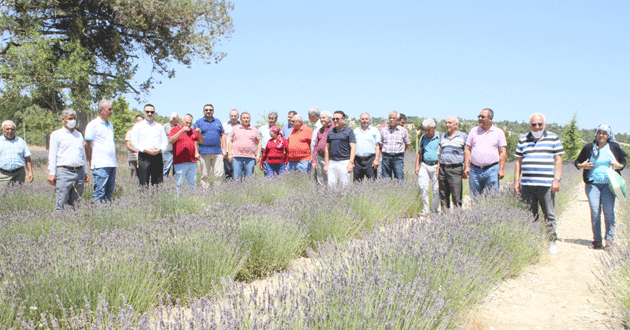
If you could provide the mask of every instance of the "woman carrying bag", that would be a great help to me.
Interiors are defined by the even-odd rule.
[[[599,249],[603,248],[601,230],[601,213],[604,212],[605,226],[605,247],[612,247],[614,239],[615,219],[614,209],[615,201],[615,192],[610,188],[611,180],[609,176],[609,167],[619,173],[626,165],[626,161],[627,155],[615,141],[612,131],[609,125],[603,124],[596,129],[596,137],[594,141],[584,146],[574,164],[579,169],[583,170],[583,179],[585,183],[585,190],[589,201],[593,234],[593,241],[590,246],[592,249]]]

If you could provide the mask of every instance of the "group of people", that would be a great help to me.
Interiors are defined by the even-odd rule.
[[[342,111],[320,111],[314,106],[306,113],[313,128],[305,124],[302,116],[294,111],[289,111],[287,122],[281,127],[277,126],[278,115],[275,111],[268,114],[268,123],[258,128],[251,125],[251,116],[248,112],[229,111],[229,121],[223,123],[214,116],[214,106],[208,103],[203,108],[203,117],[193,122],[193,115],[187,114],[180,119],[177,113],[170,114],[168,123],[163,125],[155,121],[156,108],[148,103],[125,138],[132,174],[137,176],[140,185],[160,184],[172,169],[178,190],[185,182],[194,188],[199,171],[201,186],[205,188],[228,179],[240,180],[253,175],[256,165],[269,177],[289,171],[313,172],[316,183],[332,186],[349,184],[351,174],[354,181],[380,178],[404,180],[404,154],[411,142],[405,124],[406,116],[395,111],[388,113],[388,122],[377,128],[372,126],[369,112],[360,114],[360,126],[353,130],[346,125],[346,114]],[[456,116],[446,118],[446,133],[437,132],[435,119],[423,120],[423,134],[419,137],[415,168],[425,213],[462,206],[463,179],[468,179],[472,198],[487,190],[499,188],[499,181],[503,178],[507,154],[505,133],[493,124],[494,111],[486,107],[478,116],[478,125],[467,134],[458,130],[459,122]],[[112,114],[112,104],[105,100],[98,102],[98,116],[85,127],[85,138],[76,128],[76,112],[70,108],[62,111],[63,127],[51,133],[48,166],[48,180],[56,189],[55,210],[74,204],[90,179],[86,170],[89,163],[94,181],[94,201],[101,202],[111,200],[116,177],[116,152],[113,126],[109,119]],[[514,190],[528,205],[534,220],[538,221],[538,209],[542,210],[548,233],[550,253],[556,253],[556,217],[554,211],[554,194],[560,190],[563,147],[558,135],[546,130],[545,115],[535,112],[529,119],[530,132],[520,137],[515,151]],[[590,204],[593,236],[591,247],[596,249],[613,245],[615,222],[614,210],[615,194],[609,185],[611,169],[619,173],[626,165],[627,155],[616,142],[609,125],[598,126],[595,140],[584,147],[575,162],[576,168],[584,170],[583,177]],[[0,182],[33,182],[33,172],[30,152],[25,142],[15,135],[15,124],[8,120],[2,123],[3,134],[0,138]],[[605,236],[601,235],[601,211],[605,218]],[[430,191],[434,198],[429,201]]]

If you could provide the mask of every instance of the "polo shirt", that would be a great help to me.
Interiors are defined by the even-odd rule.
[[[378,129],[374,127],[369,126],[367,130],[363,130],[362,127],[355,128],[354,133],[356,140],[356,156],[361,157],[367,157],[375,154],[377,145],[381,143],[381,135]]]
[[[472,128],[467,138],[466,143],[467,146],[471,146],[471,164],[481,167],[484,166],[499,162],[499,147],[507,147],[507,144],[504,132],[499,128],[493,125],[486,131],[485,131],[479,126]]]
[[[356,139],[353,131],[349,127],[345,126],[340,130],[335,127],[328,132],[327,143],[330,147],[329,148],[329,159],[335,161],[341,161],[350,159],[351,154],[351,150],[350,143],[356,143]]]
[[[89,142],[92,148],[91,169],[109,167],[115,167],[117,166],[113,124],[109,121],[105,122],[99,117],[98,117],[87,124],[85,131],[85,140]]]
[[[233,127],[230,137],[232,141],[232,151],[233,157],[255,158],[256,154],[257,142],[260,141],[260,135],[257,129],[250,125],[246,128],[241,125],[237,125]]]
[[[242,124],[238,120],[236,124],[232,124],[230,120],[227,120],[229,121],[223,123],[223,129],[226,136],[230,136],[230,134],[235,126]]]
[[[440,139],[439,138],[439,132],[435,132],[433,138],[430,138],[426,135],[422,135],[419,145],[420,145],[419,152],[422,152],[422,162],[438,162],[438,148]]]
[[[534,186],[542,186],[549,187],[553,184],[555,163],[554,156],[564,154],[563,146],[557,134],[544,130],[542,137],[537,142],[531,133],[521,136],[517,145],[514,156],[522,159],[521,166],[521,185]]]
[[[173,148],[172,150],[173,156],[173,164],[196,162],[195,151],[195,142],[199,140],[199,137],[196,131],[193,130],[180,134],[177,141],[172,144]],[[169,137],[176,135],[182,128],[180,125],[177,125],[172,128],[169,134]]]
[[[405,152],[405,146],[411,144],[408,134],[407,130],[397,125],[393,131],[389,125],[388,126],[380,130],[381,136],[382,152],[389,154],[397,154]]]
[[[448,132],[443,134],[441,140],[439,144],[438,152],[440,164],[463,164],[464,160],[464,152],[467,138],[467,134],[459,131],[457,131],[455,135],[451,138]]]
[[[288,138],[289,145],[288,148],[288,162],[303,161],[311,161],[311,149],[312,129],[307,126],[303,124],[299,130],[294,128]]]
[[[30,157],[31,153],[25,141],[17,136],[16,136],[11,140],[6,139],[5,135],[0,132],[0,169],[11,171],[16,170],[26,165],[25,158]]]
[[[204,139],[204,143],[199,145],[199,154],[222,154],[221,143],[221,135],[224,134],[224,127],[219,119],[213,117],[213,119],[209,120],[204,116],[196,121],[193,127],[194,129],[199,128]]]

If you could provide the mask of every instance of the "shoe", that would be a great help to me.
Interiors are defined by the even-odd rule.
[[[589,246],[589,248],[594,249],[602,249],[603,247],[602,242],[600,241],[593,241]]]
[[[552,254],[556,254],[558,251],[557,247],[555,243],[550,243],[548,247],[549,253]]]
[[[607,239],[606,238],[605,243],[606,248],[612,248],[614,245],[613,240],[609,239]]]

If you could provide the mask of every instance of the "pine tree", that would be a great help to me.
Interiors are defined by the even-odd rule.
[[[565,152],[564,156],[564,160],[572,160],[576,159],[582,147],[583,143],[580,132],[577,126],[576,115],[575,113],[567,129],[563,133],[563,147]]]

